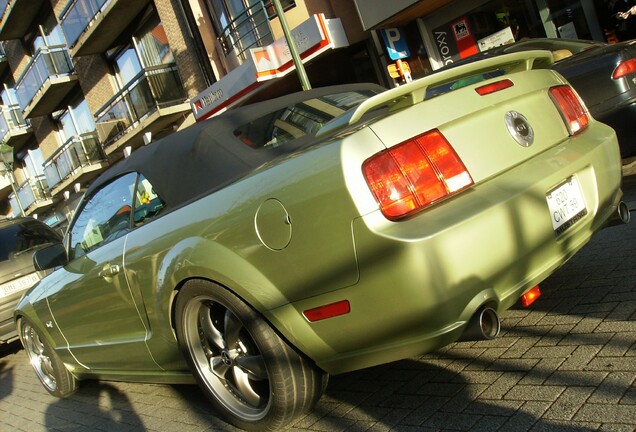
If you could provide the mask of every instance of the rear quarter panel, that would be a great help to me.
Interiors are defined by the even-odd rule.
[[[135,230],[128,235],[125,265],[129,282],[144,305],[152,335],[149,346],[158,362],[165,368],[180,367],[180,357],[176,355],[175,339],[171,324],[175,290],[190,278],[202,278],[216,282],[231,290],[257,310],[267,316],[269,310],[302,299],[354,285],[359,279],[351,226],[356,210],[351,196],[344,185],[340,142],[332,142],[291,157],[284,162],[257,173],[211,195],[191,203]],[[287,213],[256,220],[262,204],[275,199]],[[269,231],[275,236],[289,235],[289,239],[280,243],[276,250],[262,241]]]

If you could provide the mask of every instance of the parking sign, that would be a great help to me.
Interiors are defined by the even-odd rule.
[[[396,60],[406,58],[410,56],[410,51],[409,51],[404,33],[398,28],[388,28],[386,29],[381,29],[380,31],[386,46],[389,56],[392,60]]]

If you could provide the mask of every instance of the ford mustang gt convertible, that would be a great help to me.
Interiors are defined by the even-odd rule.
[[[220,416],[243,429],[275,430],[288,425],[315,404],[325,390],[329,376],[422,354],[461,339],[494,338],[499,330],[499,313],[519,302],[529,304],[540,292],[537,285],[574,255],[601,228],[629,215],[621,193],[621,160],[614,130],[592,119],[577,94],[558,73],[544,67],[553,60],[548,51],[530,51],[488,59],[439,73],[387,91],[375,85],[359,84],[316,89],[232,110],[144,147],[103,173],[85,192],[62,243],[39,250],[33,258],[38,269],[56,269],[26,293],[14,312],[18,333],[38,377],[51,395],[68,397],[83,379],[122,380],[162,383],[198,382]]]

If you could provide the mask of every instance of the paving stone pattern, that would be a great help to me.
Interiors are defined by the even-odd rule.
[[[515,307],[502,315],[502,333],[496,340],[457,343],[427,355],[353,373],[331,377],[329,387],[314,412],[298,420],[290,429],[297,431],[549,431],[636,431],[636,223],[635,219],[631,224],[605,229],[573,259],[541,285],[543,296],[530,308]],[[159,431],[164,432],[237,430],[217,418],[196,386],[149,385],[106,382],[84,382],[76,394],[64,401],[50,397],[38,382],[19,343],[2,348],[0,360],[0,431]],[[627,176],[624,187],[629,208],[636,210],[636,176]]]

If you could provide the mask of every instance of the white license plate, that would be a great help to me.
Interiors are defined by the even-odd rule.
[[[12,294],[29,288],[39,281],[40,279],[37,273],[32,273],[4,284],[0,285],[0,298],[11,295]]]
[[[554,230],[557,235],[561,234],[581,219],[587,214],[587,208],[581,190],[579,183],[576,177],[572,177],[548,193],[546,197]]]

